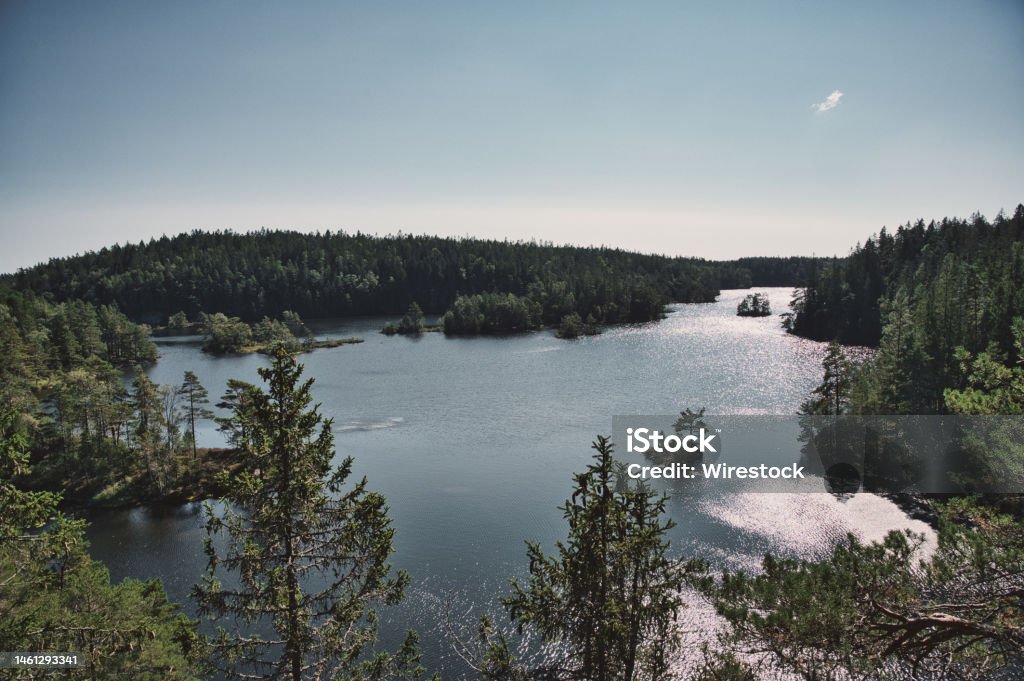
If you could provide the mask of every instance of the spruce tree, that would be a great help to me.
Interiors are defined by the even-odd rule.
[[[368,490],[366,478],[343,490],[353,465],[349,456],[336,468],[331,467],[334,453],[331,425],[312,404],[312,379],[301,380],[303,369],[283,347],[276,350],[271,367],[258,370],[267,390],[248,385],[234,413],[239,444],[248,462],[247,471],[230,480],[225,476],[225,509],[218,514],[208,505],[206,551],[209,558],[209,572],[193,591],[202,615],[231,624],[233,632],[221,627],[213,645],[220,668],[229,678],[300,679],[376,679],[420,676],[415,635],[411,631],[397,653],[368,655],[376,639],[377,617],[374,604],[396,604],[402,597],[409,576],[392,572],[388,560],[392,550],[393,533],[383,496]]]
[[[823,375],[822,383],[812,391],[812,396],[801,405],[799,413],[807,415],[838,415],[844,413],[848,407],[853,376],[853,367],[839,343],[833,341],[828,344],[825,355],[822,361]]]
[[[685,579],[685,567],[667,556],[668,542],[666,535],[675,523],[663,519],[667,498],[640,486],[618,491],[611,443],[600,435],[593,446],[597,453],[587,470],[575,476],[576,488],[563,508],[569,527],[568,541],[556,544],[556,555],[546,556],[538,544],[528,543],[531,573],[525,586],[513,581],[514,594],[503,603],[521,631],[529,627],[564,652],[563,659],[545,673],[554,678],[612,681],[668,679],[669,663],[679,644],[674,618],[683,604],[679,594]]]
[[[226,417],[218,417],[214,419],[218,425],[218,430],[224,434],[230,446],[236,448],[240,447],[246,436],[245,425],[236,415],[244,412],[248,407],[248,395],[252,394],[254,386],[247,382],[232,378],[227,380],[225,392],[216,406],[220,409],[231,411],[231,415]]]

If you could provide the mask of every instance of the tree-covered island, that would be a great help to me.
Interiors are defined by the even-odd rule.
[[[746,296],[739,304],[737,308],[737,315],[748,317],[763,317],[771,315],[770,303],[767,295],[760,293],[754,293]]]

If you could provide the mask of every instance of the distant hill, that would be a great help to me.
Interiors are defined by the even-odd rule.
[[[665,302],[712,302],[720,289],[756,285],[797,285],[811,269],[811,258],[751,258],[733,262],[714,262],[693,258],[647,255],[610,248],[587,248],[536,243],[403,235],[382,237],[338,232],[310,233],[265,230],[246,234],[199,231],[132,244],[119,245],[67,258],[57,258],[4,278],[16,288],[36,292],[58,301],[79,299],[98,304],[113,304],[134,320],[161,324],[179,310],[194,318],[201,312],[221,312],[251,321],[291,309],[306,318],[401,313],[414,301],[428,313],[441,314],[460,296],[490,293],[514,294],[539,304],[544,324],[557,324],[561,318],[574,312],[607,324],[656,318]]]

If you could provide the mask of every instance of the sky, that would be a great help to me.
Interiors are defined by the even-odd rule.
[[[0,0],[0,273],[56,257],[196,229],[288,229],[460,235],[616,246],[640,251],[723,259],[749,255],[841,255],[879,229],[916,220],[1013,210],[1024,198],[1024,6],[1020,0],[861,2],[455,2],[61,1]]]

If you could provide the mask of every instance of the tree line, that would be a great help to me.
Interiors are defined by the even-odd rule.
[[[220,313],[252,323],[266,316],[273,319],[290,310],[307,319],[372,314],[402,314],[414,301],[428,314],[454,313],[452,327],[465,334],[475,327],[462,313],[468,308],[488,315],[502,295],[514,307],[527,306],[516,312],[516,326],[557,326],[565,316],[575,313],[599,323],[656,320],[667,302],[712,302],[722,287],[798,284],[813,258],[752,258],[725,264],[690,258],[647,255],[611,248],[588,248],[537,243],[403,235],[384,237],[339,232],[305,233],[266,230],[246,234],[200,231],[133,244],[118,245],[68,258],[58,258],[4,278],[16,288],[50,296],[56,301],[75,300],[114,306],[136,321],[162,325],[179,312],[194,321],[202,314]],[[489,321],[487,325],[507,330],[505,323]]]
[[[877,346],[874,358],[859,369],[853,386],[851,409],[856,413],[949,413],[946,391],[965,389],[972,381],[962,359],[983,353],[1011,366],[1022,358],[1015,344],[1014,320],[1024,315],[1024,205],[1019,205],[1010,218],[1001,212],[992,222],[977,214],[968,219],[946,218],[926,224],[922,221],[899,228],[893,236],[883,229],[844,259],[837,259],[816,270],[805,288],[798,289],[784,322],[793,333],[817,340],[835,340],[843,344]]]
[[[901,292],[912,303],[926,305],[930,324],[929,335],[949,338],[953,345],[965,344],[974,351],[994,339],[1004,351],[1011,347],[1009,321],[1021,313],[1022,268],[1024,229],[1024,205],[1018,205],[1011,217],[1001,212],[991,221],[978,213],[967,219],[955,218],[907,223],[891,234],[885,227],[845,257],[813,262],[808,278],[803,281],[788,324],[795,334],[818,340],[836,340],[844,344],[876,346],[880,344],[886,309]]]

